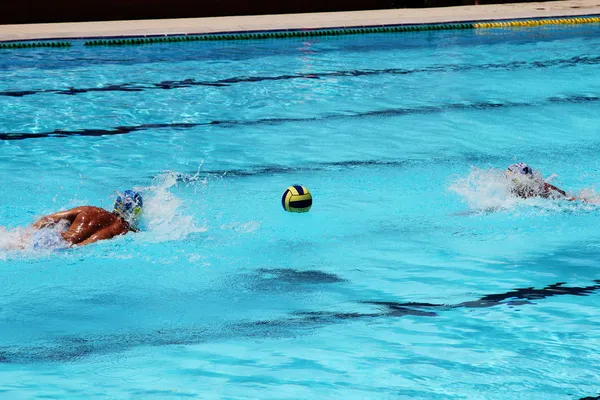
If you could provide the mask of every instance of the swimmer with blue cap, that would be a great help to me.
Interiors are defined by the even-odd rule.
[[[117,196],[114,205],[114,210],[111,212],[98,207],[90,206],[83,206],[45,216],[33,224],[34,228],[40,229],[55,226],[65,220],[68,228],[61,233],[62,238],[71,245],[80,246],[126,234],[131,231],[135,232],[139,231],[139,222],[143,208],[143,202],[141,194],[132,190],[126,190]]]
[[[549,183],[545,182],[540,172],[533,169],[525,163],[520,162],[509,166],[506,171],[505,174],[509,182],[511,193],[522,198],[538,197],[549,198],[562,198],[570,201],[577,200],[577,198],[568,196],[566,192]]]

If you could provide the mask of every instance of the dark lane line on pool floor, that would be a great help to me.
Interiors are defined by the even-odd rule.
[[[209,170],[211,169],[205,169],[188,173],[175,173],[174,176],[178,183],[193,183],[197,181],[212,177],[222,178],[225,177],[248,177],[292,173],[301,173],[310,171],[314,172],[338,170],[344,170],[352,168],[371,167],[414,167],[423,165],[440,164],[448,164],[452,163],[463,166],[465,165],[486,163],[491,164],[495,164],[505,160],[505,156],[493,156],[476,153],[464,153],[457,157],[434,157],[419,159],[393,160],[355,160],[324,162],[315,162],[305,165],[283,166],[260,166],[249,169]]]
[[[84,129],[71,131],[58,129],[51,132],[29,133],[0,133],[0,140],[15,140],[50,137],[119,135],[142,130],[171,128],[175,129],[187,129],[202,126],[209,126],[213,125],[222,127],[268,125],[277,125],[292,122],[311,122],[331,120],[376,117],[391,117],[409,115],[430,114],[454,111],[485,110],[539,106],[551,104],[570,103],[587,103],[600,101],[599,96],[578,96],[552,97],[543,102],[533,103],[527,103],[509,102],[505,103],[493,102],[481,102],[466,104],[458,103],[441,106],[425,106],[421,107],[377,110],[353,114],[332,114],[319,117],[297,118],[269,118],[254,120],[219,120],[202,123],[169,123],[143,124],[135,126],[123,126],[107,129]]]
[[[589,56],[575,56],[570,58],[541,61],[514,61],[507,63],[493,63],[477,65],[472,64],[462,65],[458,64],[452,65],[441,65],[412,69],[392,68],[376,70],[351,70],[315,73],[303,73],[274,76],[249,76],[235,77],[211,81],[199,81],[192,78],[174,81],[164,81],[153,84],[137,84],[133,83],[113,84],[100,87],[84,88],[52,89],[0,91],[0,96],[19,97],[43,93],[50,94],[73,95],[92,92],[140,92],[161,89],[166,90],[192,87],[196,86],[225,87],[241,83],[252,83],[270,81],[279,81],[301,79],[307,79],[311,80],[334,77],[350,77],[392,75],[405,75],[421,73],[440,73],[497,70],[506,70],[511,71],[519,69],[533,69],[557,67],[569,67],[581,65],[595,65],[600,64],[600,56],[593,57]]]
[[[524,107],[536,107],[559,104],[573,104],[594,103],[599,101],[600,97],[593,95],[573,95],[571,96],[555,96],[535,103],[525,102],[489,102],[457,103],[435,106],[425,106],[410,108],[401,108],[376,110],[357,113],[331,114],[320,116],[300,118],[266,118],[254,120],[217,120],[200,123],[166,123],[144,124],[133,126],[122,126],[106,129],[55,130],[50,132],[28,133],[0,133],[0,140],[17,140],[52,137],[121,135],[133,132],[151,129],[188,129],[203,126],[217,126],[225,128],[239,126],[279,125],[292,122],[300,123],[375,117],[396,117],[410,115],[424,115],[449,112],[472,111],[483,111]]]
[[[168,128],[173,129],[187,129],[199,126],[208,125],[212,123],[168,123],[164,124],[144,124],[136,126],[122,126],[106,129],[85,129],[69,131],[57,129],[51,132],[29,133],[0,133],[0,140],[18,140],[40,138],[46,138],[50,137],[57,138],[73,136],[96,136],[119,135],[127,134],[133,132],[151,129],[164,129]]]
[[[503,293],[486,295],[477,300],[464,302],[454,305],[414,302],[362,301],[358,303],[385,307],[384,311],[374,313],[356,312],[306,311],[294,312],[287,318],[239,323],[221,326],[206,325],[154,330],[146,332],[128,332],[124,334],[103,334],[84,336],[66,336],[50,342],[23,346],[0,346],[0,363],[24,363],[71,362],[83,359],[92,355],[115,353],[142,346],[191,345],[217,340],[248,338],[271,338],[297,336],[297,329],[308,328],[316,328],[325,324],[342,323],[348,320],[411,316],[418,317],[437,317],[440,311],[462,308],[483,308],[501,305],[515,306],[534,305],[533,301],[561,295],[588,296],[600,290],[600,280],[595,280],[596,284],[582,287],[565,287],[563,282],[556,283],[540,289],[528,288],[516,289]],[[287,283],[316,284],[326,284],[347,282],[336,275],[314,270],[304,271],[285,268],[257,270],[256,278],[277,283],[280,279]],[[274,278],[264,277],[272,273]],[[438,313],[429,309],[434,308]]]

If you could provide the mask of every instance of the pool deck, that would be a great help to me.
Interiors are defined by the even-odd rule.
[[[508,19],[573,16],[600,14],[600,0],[564,0],[560,1],[468,6],[419,9],[395,9],[345,12],[297,14],[226,17],[149,20],[37,24],[9,25],[0,25],[0,41],[44,39],[64,39],[189,34],[297,29],[375,26],[381,25],[481,21]]]

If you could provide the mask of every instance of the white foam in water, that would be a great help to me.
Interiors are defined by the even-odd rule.
[[[192,215],[186,215],[184,202],[173,194],[170,189],[178,185],[181,180],[182,175],[174,172],[166,172],[155,178],[154,184],[148,187],[134,188],[141,191],[144,198],[143,227],[143,231],[137,234],[135,237],[145,241],[151,241],[155,242],[169,240],[178,240],[184,238],[190,234],[200,232],[204,232],[208,229],[197,225]],[[189,184],[206,183],[198,178],[198,174],[190,177],[186,177],[185,180]]]
[[[457,177],[455,181],[449,186],[450,190],[460,195],[467,203],[472,210],[491,211],[506,208],[512,208],[519,202],[519,198],[515,197],[511,192],[511,188],[507,181],[503,170],[495,169],[490,169],[486,170],[473,167],[469,174],[465,177]]]
[[[546,211],[584,208],[589,209],[591,204],[600,205],[600,197],[591,189],[583,189],[578,196],[582,201],[571,202],[562,200],[545,199],[540,197],[533,197],[525,199],[514,195],[512,191],[515,185],[511,180],[506,177],[504,170],[492,168],[488,169],[481,169],[474,167],[466,177],[457,177],[448,189],[460,195],[468,205],[471,210],[483,212],[514,209],[518,207],[528,207]],[[545,181],[548,182],[557,176],[553,174]],[[534,172],[540,177],[539,172]]]
[[[66,229],[69,224],[65,220],[60,223],[52,227],[37,230],[31,227],[22,227],[10,230],[0,227],[0,259],[5,260],[10,252],[41,253],[46,253],[69,247],[69,244],[62,237],[60,233]]]
[[[64,220],[53,226],[37,230],[33,230],[32,234],[27,239],[27,244],[28,248],[39,251],[52,251],[57,249],[70,247],[70,243],[66,242],[60,233],[67,230],[70,224],[70,223]]]
[[[600,194],[597,194],[593,188],[583,188],[585,189],[581,189],[577,195],[578,198],[583,200],[584,201],[589,204],[598,205],[600,205]]]
[[[4,227],[0,227],[0,259],[6,259],[6,252],[9,251],[23,250],[25,247],[26,237],[32,232],[28,229],[24,228],[19,228],[12,230],[8,230]]]

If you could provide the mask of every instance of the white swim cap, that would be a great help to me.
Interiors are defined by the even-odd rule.
[[[507,173],[511,174],[532,175],[533,175],[533,170],[528,164],[521,162],[518,163],[510,165],[507,169]]]

